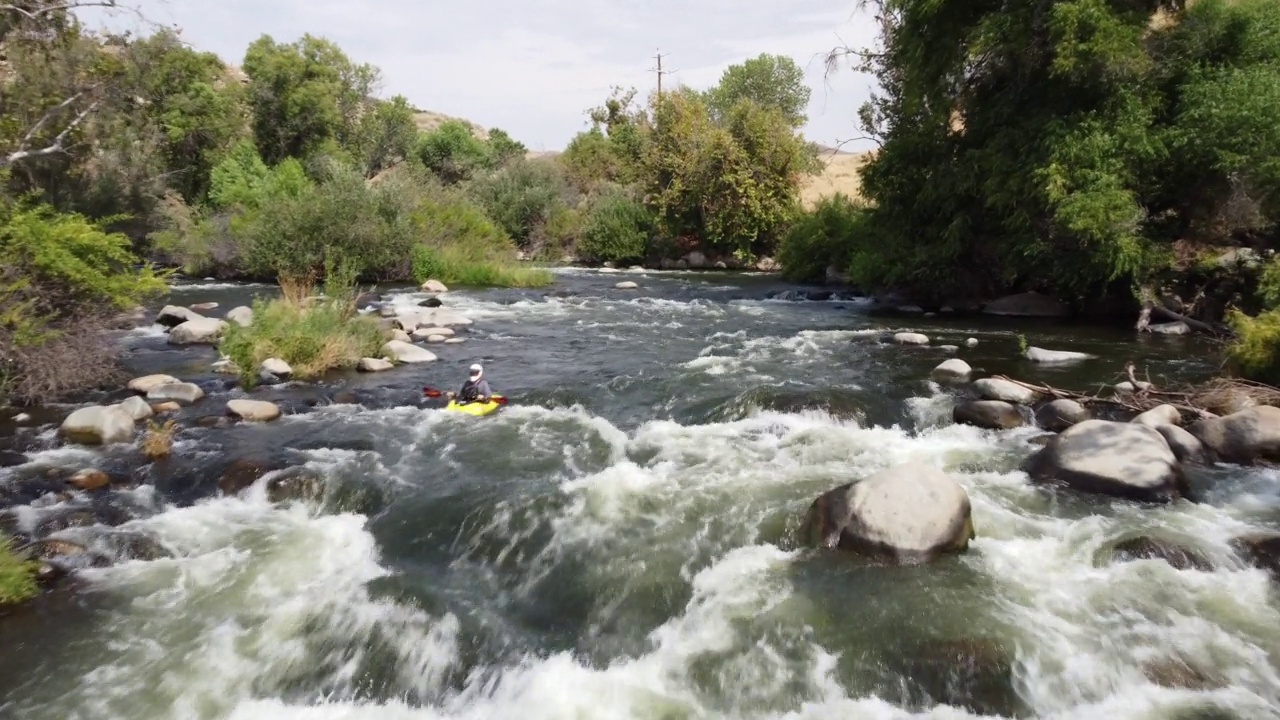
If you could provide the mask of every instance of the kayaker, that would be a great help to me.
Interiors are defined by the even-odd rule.
[[[483,367],[479,364],[473,364],[470,368],[470,376],[458,393],[448,392],[449,399],[456,399],[460,405],[478,401],[486,403],[490,401],[493,394],[486,380],[483,379]]]

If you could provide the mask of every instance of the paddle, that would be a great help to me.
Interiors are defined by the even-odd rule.
[[[433,398],[438,398],[444,395],[445,393],[438,389],[429,386],[423,388],[424,397]],[[494,395],[490,397],[492,401],[499,405],[504,405],[508,404],[508,399],[502,396]]]

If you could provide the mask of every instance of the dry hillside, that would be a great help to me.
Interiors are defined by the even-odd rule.
[[[820,175],[808,178],[803,182],[801,190],[801,200],[805,207],[811,207],[822,197],[842,193],[851,197],[858,197],[860,188],[860,179],[857,171],[870,159],[870,153],[824,152],[820,157],[826,168]]]

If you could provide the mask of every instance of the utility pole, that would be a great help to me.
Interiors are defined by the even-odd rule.
[[[663,71],[662,62],[664,56],[659,50],[655,56],[657,65],[653,71],[657,73],[657,91],[658,99],[661,100],[662,94],[662,79],[664,74],[671,74],[676,71]]]

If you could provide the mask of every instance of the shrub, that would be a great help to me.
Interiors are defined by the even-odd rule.
[[[610,191],[600,196],[592,202],[584,221],[581,240],[578,245],[579,254],[585,259],[600,262],[608,261],[617,262],[637,261],[643,259],[647,251],[654,224],[653,216],[643,204],[619,191]]]
[[[535,287],[551,283],[551,274],[543,270],[515,266],[515,248],[505,233],[461,193],[442,191],[422,202],[412,216],[419,242],[412,250],[412,275],[417,283],[433,278],[448,284],[480,286]]]
[[[161,424],[148,420],[146,431],[141,443],[142,452],[148,458],[153,460],[168,456],[171,451],[177,428],[176,420],[170,419]]]
[[[528,245],[533,235],[546,224],[555,212],[566,205],[571,190],[559,166],[552,161],[542,160],[517,160],[498,171],[475,181],[472,187],[473,194],[489,216],[520,246]]]
[[[420,136],[414,149],[413,154],[425,168],[434,174],[445,184],[456,184],[470,179],[480,170],[492,167],[493,159],[489,146],[476,137],[468,124],[457,120],[448,120],[433,131]]]
[[[1250,317],[1234,309],[1228,315],[1228,322],[1236,334],[1236,339],[1228,348],[1228,356],[1237,371],[1246,378],[1275,385],[1280,384],[1280,321],[1280,310],[1269,310],[1254,317]]]
[[[38,590],[35,578],[36,564],[20,557],[13,551],[10,540],[3,538],[0,542],[0,605],[19,603],[34,596]]]
[[[854,244],[865,229],[866,209],[842,193],[821,199],[812,210],[804,213],[791,227],[779,245],[777,257],[785,277],[798,282],[816,282],[824,279],[827,267],[832,266],[843,271],[849,264]]]

